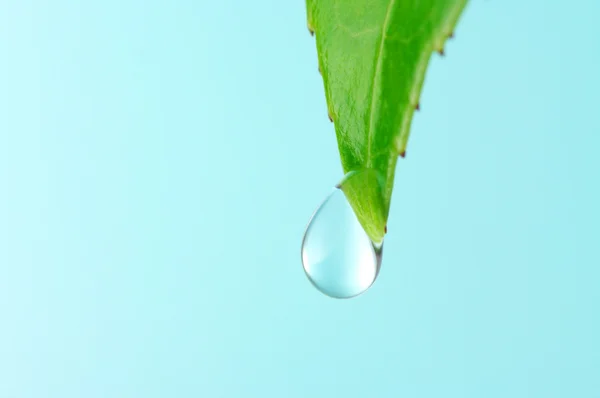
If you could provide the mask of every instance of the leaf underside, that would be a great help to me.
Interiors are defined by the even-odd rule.
[[[380,177],[370,181],[363,181],[345,192],[363,227],[375,242],[382,241],[388,216],[398,155],[405,153],[413,113],[418,107],[420,94],[429,60],[433,52],[443,53],[444,43],[451,35],[467,0],[306,0],[309,31],[315,32],[320,70],[323,78],[329,115],[334,122],[342,166],[345,173],[367,169],[373,169]],[[381,189],[372,189],[376,185]]]

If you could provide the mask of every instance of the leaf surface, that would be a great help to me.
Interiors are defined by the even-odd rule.
[[[342,166],[345,173],[369,170],[358,180],[349,179],[342,188],[365,230],[374,242],[381,242],[385,232],[393,187],[397,157],[405,153],[413,114],[418,107],[420,94],[429,60],[433,52],[443,53],[444,42],[451,35],[467,0],[306,0],[309,31],[315,32],[320,70],[323,78],[329,115],[334,123]]]

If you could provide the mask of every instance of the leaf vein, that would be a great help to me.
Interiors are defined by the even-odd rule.
[[[371,144],[373,140],[374,128],[374,112],[373,112],[375,101],[375,86],[380,74],[382,66],[383,52],[385,45],[386,34],[396,0],[390,0],[387,7],[383,25],[382,26],[381,37],[376,56],[376,62],[375,69],[373,73],[371,92],[371,101],[369,109],[369,124],[367,134],[367,146],[366,163],[367,167],[371,167]]]

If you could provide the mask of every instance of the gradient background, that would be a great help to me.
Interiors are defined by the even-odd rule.
[[[599,3],[595,1],[471,1],[443,58],[434,54],[405,160],[399,161],[382,272],[372,290],[351,301],[332,300],[318,293],[305,278],[300,263],[300,241],[311,212],[342,176],[332,124],[328,123],[314,40],[307,33],[303,1],[147,1],[5,0],[0,3],[0,398],[208,397],[600,397],[600,123],[598,113],[600,90]]]

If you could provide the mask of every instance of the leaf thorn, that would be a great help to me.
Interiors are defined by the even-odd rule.
[[[420,103],[418,102],[415,106],[415,110],[418,111],[420,111]]]
[[[385,225],[384,229],[384,233],[387,233],[387,225]]]
[[[399,155],[400,157],[405,158],[406,154],[406,151],[402,151]]]
[[[332,113],[328,113],[328,117],[331,123],[332,121],[333,123],[333,118],[331,114]]]
[[[312,29],[309,25],[308,29],[311,36],[314,36],[315,32],[314,33],[314,29]]]
[[[445,54],[444,49],[442,48],[436,51],[438,52],[440,56],[444,56]]]
[[[454,37],[454,32],[451,32],[448,34],[448,38],[453,39]]]

